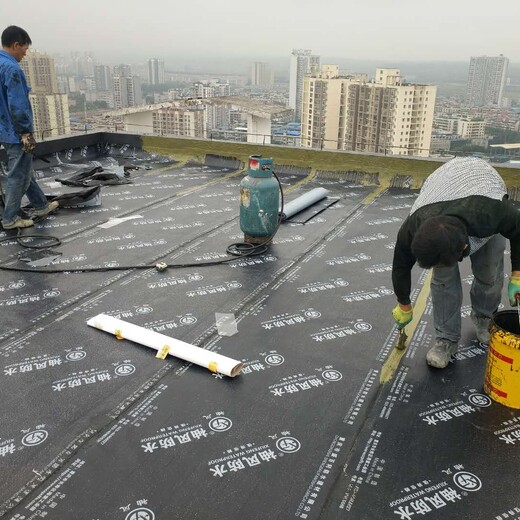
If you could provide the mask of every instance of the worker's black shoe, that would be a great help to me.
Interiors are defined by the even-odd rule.
[[[479,342],[484,344],[488,344],[490,340],[489,326],[491,321],[490,318],[475,315],[472,311],[471,316],[472,322],[474,323],[476,331],[476,335]]]
[[[448,365],[450,361],[452,356],[457,352],[458,348],[458,343],[450,341],[446,339],[437,339],[435,344],[427,353],[426,358],[428,365],[437,368],[444,368]]]

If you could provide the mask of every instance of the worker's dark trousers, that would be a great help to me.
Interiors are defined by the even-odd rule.
[[[474,277],[472,282],[470,294],[472,313],[478,317],[491,317],[500,304],[504,277],[504,261],[505,239],[502,235],[494,235],[489,241],[469,257]],[[462,290],[459,265],[449,267],[437,267],[433,268],[431,284],[431,291],[433,303],[433,314],[436,339],[447,339],[454,342],[459,342],[461,334],[461,320]]]

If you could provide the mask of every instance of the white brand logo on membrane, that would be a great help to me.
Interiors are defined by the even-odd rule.
[[[461,393],[462,397],[467,397],[469,404],[465,403],[462,399],[458,399],[454,400],[446,399],[433,403],[428,406],[430,410],[418,414],[423,421],[432,426],[475,412],[476,410],[475,406],[481,408],[491,406],[491,400],[488,396],[479,393],[472,389],[468,397],[466,392]]]
[[[301,447],[301,442],[288,431],[283,431],[280,436],[277,434],[268,436],[276,443],[272,448],[270,442],[256,446],[255,443],[249,443],[226,450],[221,457],[209,461],[208,464],[211,475],[219,478],[253,468],[278,460],[282,457],[298,452]]]
[[[452,475],[452,481],[456,487],[451,487],[446,479],[434,484],[428,479],[404,488],[402,492],[407,494],[389,503],[394,513],[401,520],[412,520],[415,515],[424,515],[448,507],[452,504],[463,500],[469,493],[473,493],[482,489],[482,482],[478,476],[473,473],[466,470],[463,465],[457,464],[452,467],[456,471],[454,475],[451,467],[441,471],[447,475]],[[450,517],[448,511],[442,511],[446,518]]]

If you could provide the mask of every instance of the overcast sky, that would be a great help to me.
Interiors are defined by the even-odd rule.
[[[76,0],[0,0],[0,20],[4,27],[12,24],[21,26],[29,32],[35,49],[51,53],[60,52],[67,55],[72,51],[93,51],[97,60],[104,62],[119,61],[134,62],[151,57],[167,58],[173,56],[189,58],[199,56],[221,60],[224,56],[262,59],[277,56],[288,56],[293,48],[308,48],[320,56],[369,60],[424,61],[468,61],[471,55],[505,55],[514,63],[520,62],[520,0],[438,0],[434,1],[414,0]]]

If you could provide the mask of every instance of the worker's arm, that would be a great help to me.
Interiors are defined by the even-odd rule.
[[[4,83],[7,93],[7,100],[12,122],[16,132],[20,135],[33,133],[33,119],[31,106],[25,84],[20,71],[16,70],[11,70],[4,76]]]
[[[411,271],[416,260],[412,254],[411,249],[412,234],[410,230],[410,217],[408,217],[399,230],[395,246],[392,269],[392,280],[394,292],[397,298],[398,303],[403,306],[403,310],[410,310],[406,308],[410,306],[411,278]]]
[[[411,285],[411,271],[415,263],[415,259],[412,254],[410,248],[412,237],[410,229],[410,216],[403,224],[398,234],[394,252],[392,272],[392,280],[394,289],[398,302],[397,306],[393,309],[392,314],[397,326],[401,329],[411,321],[413,317],[413,310],[410,299]]]
[[[501,203],[502,204],[497,231],[510,241],[511,262],[512,271],[520,273],[520,212],[510,201],[506,200]]]

